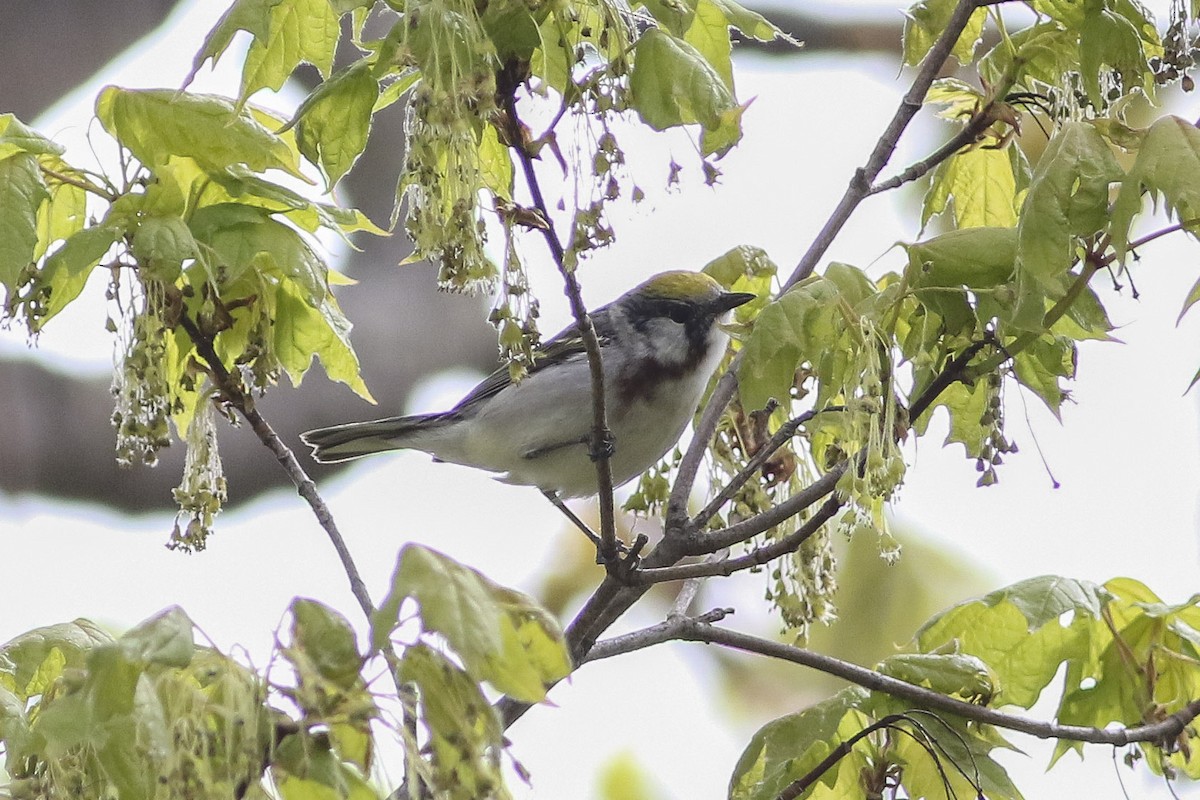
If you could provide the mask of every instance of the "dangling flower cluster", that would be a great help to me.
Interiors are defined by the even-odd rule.
[[[216,431],[213,421],[211,404],[202,401],[188,428],[187,437],[187,450],[182,481],[179,487],[173,490],[174,498],[180,508],[168,545],[168,549],[181,549],[187,552],[204,551],[215,518],[227,498],[226,483],[217,444]],[[190,517],[182,529],[180,524],[181,520]]]
[[[805,642],[813,624],[830,624],[837,619],[837,610],[833,598],[837,590],[836,570],[837,564],[827,527],[823,527],[802,543],[798,549],[780,561],[771,573],[771,582],[766,592],[766,599],[778,608],[786,629],[795,633],[797,641]]]
[[[981,473],[977,486],[982,487],[997,484],[998,478],[995,468],[1003,463],[1003,455],[1018,452],[1017,444],[1008,442],[1004,435],[1003,406],[1001,392],[1002,382],[1001,375],[997,372],[991,372],[986,377],[987,400],[980,421],[981,427],[989,430],[976,463],[976,470]]]
[[[511,379],[516,382],[524,378],[533,363],[535,351],[540,341],[540,334],[537,324],[539,305],[537,300],[531,293],[524,264],[516,253],[510,224],[506,223],[506,244],[505,269],[501,275],[501,285],[497,302],[488,319],[497,328],[500,355],[507,363]]]
[[[1182,88],[1186,91],[1193,91],[1194,82],[1189,73],[1196,65],[1197,42],[1195,36],[1196,20],[1189,17],[1189,4],[1181,0],[1172,0],[1169,12],[1169,25],[1163,37],[1163,53],[1161,57],[1151,57],[1149,63],[1154,72],[1156,82],[1162,86],[1181,79]]]
[[[858,387],[844,386],[847,435],[845,444],[860,448],[861,460],[851,460],[837,485],[837,495],[848,507],[839,520],[838,530],[846,536],[874,532],[880,537],[881,555],[891,563],[898,559],[900,547],[888,531],[883,508],[903,483],[906,467],[896,440],[898,428],[896,400],[890,386],[892,365],[880,335],[869,320],[862,318],[859,327],[861,345],[856,352],[856,363],[848,374],[859,378]]]
[[[170,444],[169,426],[171,385],[167,377],[165,363],[168,332],[163,320],[164,300],[160,285],[151,281],[146,287],[141,311],[131,308],[127,315],[133,319],[112,326],[118,331],[116,364],[111,391],[116,401],[111,421],[117,430],[116,459],[124,467],[136,462],[152,466],[157,463],[157,450]]]
[[[472,0],[431,0],[421,3],[409,2],[404,43],[421,76],[408,107],[405,164],[398,191],[407,201],[406,229],[415,244],[414,259],[428,258],[440,264],[439,284],[452,291],[471,291],[490,288],[497,276],[497,267],[484,253],[486,234],[477,195],[486,185],[480,153],[482,127],[479,121],[494,111],[496,55]]]

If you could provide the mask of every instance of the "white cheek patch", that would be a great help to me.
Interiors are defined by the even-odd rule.
[[[655,359],[665,365],[675,365],[685,363],[689,353],[689,344],[684,325],[665,319],[654,319],[647,324],[645,330],[646,340],[650,343]]]

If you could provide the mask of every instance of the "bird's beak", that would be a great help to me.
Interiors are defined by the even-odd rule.
[[[737,292],[726,292],[717,297],[712,304],[713,311],[717,313],[722,313],[742,305],[756,299],[756,295],[751,293]]]

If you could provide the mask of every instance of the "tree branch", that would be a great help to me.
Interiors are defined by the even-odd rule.
[[[1164,720],[1154,723],[1114,729],[1058,724],[1000,712],[988,707],[962,701],[919,686],[896,679],[857,665],[790,645],[722,628],[687,618],[666,621],[678,639],[726,646],[806,666],[842,679],[859,686],[918,704],[930,709],[952,713],[968,720],[1016,731],[1040,738],[1122,746],[1139,742],[1159,742],[1177,737],[1193,719],[1200,715],[1200,699],[1191,701]]]
[[[841,508],[841,501],[831,496],[817,512],[792,533],[769,544],[761,546],[744,555],[739,557],[659,568],[641,569],[633,572],[628,578],[629,582],[636,585],[651,584],[677,580],[721,575],[725,576],[764,564],[793,551],[814,534]]]
[[[902,134],[921,107],[929,89],[976,8],[996,3],[985,0],[960,0],[941,34],[922,62],[917,74],[887,127],[863,166],[855,172],[843,196],[782,287],[781,294],[812,274],[820,260],[861,202],[871,194],[871,186],[890,158]],[[740,361],[740,353],[718,382],[695,428],[695,434],[679,466],[667,508],[665,534],[669,536],[685,531],[687,500],[708,444],[726,407],[736,391],[736,371]]]
[[[921,107],[930,86],[936,78],[976,9],[989,3],[984,0],[959,0],[944,29],[921,63],[917,74],[889,124],[862,168],[855,172],[841,200],[784,285],[783,292],[811,275],[820,260],[858,206],[870,193],[872,184],[886,165],[904,131]]]
[[[291,450],[282,441],[255,407],[252,397],[244,391],[240,378],[231,373],[216,354],[211,337],[201,331],[185,312],[180,319],[180,324],[195,344],[197,351],[206,363],[208,373],[225,401],[234,407],[247,421],[261,442],[271,451],[301,495],[306,500],[334,547],[349,581],[351,590],[368,620],[374,612],[374,607],[362,578],[327,506],[319,494],[315,484],[302,468]]]
[[[592,320],[582,299],[580,286],[574,271],[566,266],[564,247],[556,234],[539,183],[531,154],[526,146],[526,130],[517,113],[515,92],[519,84],[514,64],[505,67],[497,77],[498,87],[507,117],[509,144],[517,153],[535,209],[541,214],[545,224],[539,227],[564,283],[564,289],[587,355],[590,373],[593,419],[590,455],[596,467],[600,524],[600,557],[611,570],[618,562],[615,529],[613,477],[609,460],[614,446],[613,435],[608,425],[602,360],[599,342]]]
[[[835,410],[831,408],[819,410],[813,409],[793,418],[782,425],[776,432],[751,458],[747,463],[711,501],[696,515],[689,521],[692,527],[698,529],[704,526],[719,510],[753,475],[769,458],[794,436],[799,427],[821,412]]]
[[[697,555],[741,543],[777,525],[814,505],[818,501],[833,492],[846,467],[845,463],[837,466],[803,489],[770,509],[728,527],[697,536],[688,551],[689,555]]]

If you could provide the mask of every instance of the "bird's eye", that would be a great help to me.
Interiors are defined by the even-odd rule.
[[[692,316],[692,310],[688,305],[681,303],[671,303],[667,308],[667,315],[673,321],[680,324],[686,323]]]

